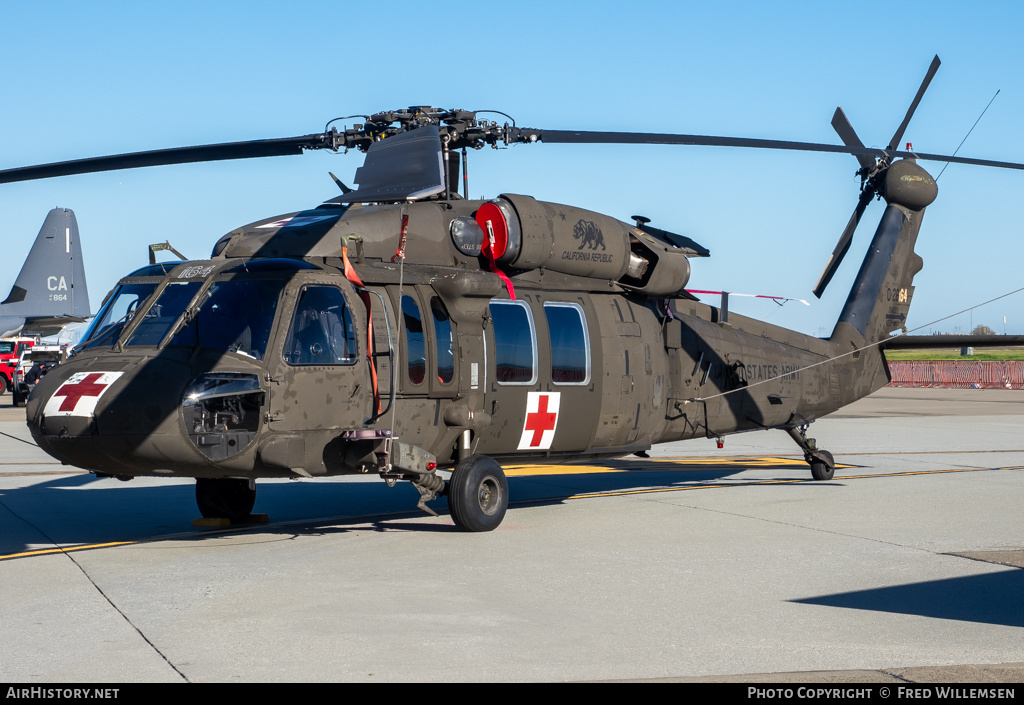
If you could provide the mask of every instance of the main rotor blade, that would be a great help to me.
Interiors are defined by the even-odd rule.
[[[738,147],[850,154],[874,157],[911,158],[920,160],[968,164],[1020,170],[1024,170],[1024,164],[1018,163],[934,154],[884,150],[878,148],[834,145],[802,142],[749,138],[658,133],[605,132],[526,129],[520,131],[532,138],[523,141],[538,139],[547,144],[634,144],[710,146]]]
[[[866,208],[874,195],[873,191],[866,189],[861,192],[858,203],[852,215],[825,267],[813,289],[814,295],[820,299],[825,289],[832,279],[851,245],[853,235]]]
[[[588,144],[642,144],[665,145],[714,146],[739,147],[839,153],[865,154],[871,156],[882,156],[884,151],[876,148],[856,147],[778,140],[683,134],[549,130],[536,130],[539,138],[543,143]]]
[[[864,148],[863,144],[855,132],[847,117],[841,107],[837,107],[831,122],[831,124],[844,144],[849,147]],[[854,155],[862,168],[866,173],[873,169],[876,161],[867,155]]]
[[[899,144],[908,125],[915,111],[932,79],[937,71],[941,63],[937,54],[933,59],[922,83],[903,121],[894,135],[888,146],[889,151],[895,150]]]
[[[87,173],[163,165],[301,154],[304,149],[331,148],[324,134],[313,134],[305,136],[165,149],[60,162],[41,165],[0,170],[0,183],[8,183]]]

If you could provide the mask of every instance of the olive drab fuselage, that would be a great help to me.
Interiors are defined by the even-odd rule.
[[[44,450],[65,463],[113,476],[170,475],[206,478],[306,477],[377,471],[367,432],[391,432],[403,445],[404,467],[415,473],[452,466],[468,454],[551,463],[643,451],[658,443],[768,428],[794,428],[885,385],[888,371],[878,350],[848,354],[887,327],[902,325],[920,260],[912,252],[924,205],[892,203],[891,264],[868,278],[877,291],[850,293],[857,314],[871,319],[842,318],[831,339],[813,338],[699,303],[684,292],[693,252],[668,244],[635,227],[596,213],[509,194],[490,202],[458,199],[372,206],[334,204],[247,225],[220,239],[210,260],[144,268],[122,280],[109,296],[77,353],[38,384],[26,410],[33,437]],[[904,301],[886,302],[885,290],[904,290]]]

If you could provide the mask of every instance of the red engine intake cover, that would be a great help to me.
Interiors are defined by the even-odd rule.
[[[489,202],[484,204],[477,210],[476,221],[485,234],[485,241],[482,248],[485,253],[490,249],[492,257],[496,260],[503,256],[508,246],[508,226],[503,211],[494,203]],[[490,221],[491,231],[487,228]],[[493,231],[493,242],[491,239]]]

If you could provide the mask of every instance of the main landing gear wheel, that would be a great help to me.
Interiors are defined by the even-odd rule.
[[[226,518],[235,523],[247,519],[251,513],[255,502],[256,492],[255,487],[250,487],[250,481],[245,479],[223,478],[214,479],[208,478],[196,478],[196,501],[203,518]]]
[[[825,481],[833,479],[835,466],[834,459],[831,453],[825,450],[817,450],[818,458],[813,458],[809,461],[811,470],[812,478],[817,481]]]
[[[447,493],[450,513],[457,527],[463,531],[476,532],[491,531],[499,526],[506,512],[508,504],[508,489],[506,477],[497,462],[488,456],[473,455],[464,459],[455,467],[448,485]]]

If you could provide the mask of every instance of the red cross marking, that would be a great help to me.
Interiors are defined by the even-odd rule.
[[[87,396],[98,397],[109,384],[96,384],[97,380],[104,375],[101,373],[93,373],[88,375],[79,382],[70,384],[65,384],[54,393],[54,397],[62,396],[66,397],[59,407],[59,411],[73,411],[81,398]]]
[[[535,447],[540,446],[544,431],[554,430],[557,418],[557,413],[548,413],[548,396],[540,396],[538,400],[538,412],[528,413],[524,430],[534,432],[530,442],[530,447]]]

